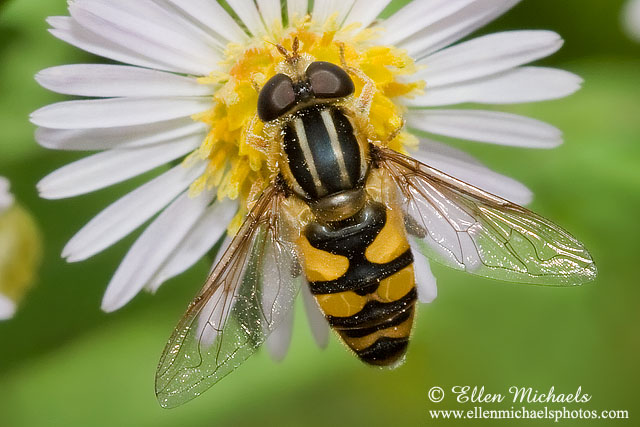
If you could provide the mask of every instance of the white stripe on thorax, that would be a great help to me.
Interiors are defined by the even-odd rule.
[[[347,170],[343,152],[341,147],[334,120],[332,118],[330,110],[326,109],[321,112],[321,116],[330,139],[332,149],[337,160],[340,172],[340,176],[343,186],[347,187],[351,185],[350,178]]]
[[[300,147],[303,153],[304,158],[315,185],[318,195],[322,195],[326,193],[326,191],[323,186],[315,164],[311,150],[307,138],[307,136],[304,124],[301,118],[296,118],[294,121],[295,130],[297,134]]]

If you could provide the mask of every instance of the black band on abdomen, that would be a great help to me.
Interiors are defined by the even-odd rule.
[[[328,315],[326,317],[330,325],[337,329],[347,329],[371,327],[375,326],[397,313],[404,311],[414,304],[417,298],[417,292],[415,286],[403,297],[395,301],[388,303],[382,303],[378,301],[368,301],[361,310],[353,316],[345,317],[340,317]]]
[[[360,328],[352,329],[341,329],[341,333],[345,336],[352,338],[359,338],[364,337],[380,330],[381,330],[400,325],[401,324],[410,318],[413,313],[412,306],[397,315],[376,325],[369,327]]]
[[[378,365],[380,364],[387,365],[386,361],[390,359],[395,361],[405,353],[408,345],[409,339],[408,337],[399,338],[381,337],[374,344],[362,350],[356,351],[356,354],[364,361],[371,364]]]
[[[309,284],[312,294],[317,295],[337,293],[348,291],[354,291],[363,296],[376,290],[381,280],[391,276],[401,270],[412,264],[413,260],[412,252],[409,248],[407,251],[389,263],[381,264],[375,264],[368,261],[363,257],[351,260],[349,268],[345,274],[337,279],[332,281],[312,282]]]

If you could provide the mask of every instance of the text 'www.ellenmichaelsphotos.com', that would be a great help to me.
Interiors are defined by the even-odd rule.
[[[552,385],[548,390],[540,391],[531,387],[515,386],[510,386],[505,393],[490,393],[486,391],[484,386],[476,386],[460,385],[451,387],[446,392],[443,388],[435,386],[428,391],[428,400],[434,404],[439,404],[449,397],[449,402],[471,406],[461,409],[440,409],[430,408],[428,412],[431,419],[504,419],[508,420],[539,419],[551,420],[558,422],[563,420],[586,419],[629,419],[629,411],[625,409],[596,409],[577,407],[588,404],[593,396],[584,392],[580,386],[574,391],[569,393],[559,392]],[[499,408],[492,408],[492,404],[499,405]]]

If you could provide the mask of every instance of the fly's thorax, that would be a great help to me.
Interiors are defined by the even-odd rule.
[[[338,193],[363,187],[368,168],[367,146],[361,143],[351,122],[340,108],[334,105],[319,104],[298,111],[282,125],[282,174],[294,193],[299,197],[309,202],[315,202],[323,198]]]

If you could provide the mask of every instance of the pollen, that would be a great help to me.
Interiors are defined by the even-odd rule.
[[[395,98],[402,96],[411,96],[421,92],[425,85],[423,81],[411,81],[411,75],[416,72],[416,65],[406,52],[390,46],[376,45],[376,28],[355,32],[357,24],[342,28],[335,24],[335,17],[323,24],[315,23],[308,17],[289,28],[274,30],[278,33],[262,39],[254,39],[245,45],[231,44],[226,48],[222,71],[200,79],[200,83],[220,87],[213,96],[213,108],[192,118],[209,125],[210,131],[195,154],[209,163],[203,175],[191,185],[190,194],[195,196],[202,191],[216,188],[218,199],[239,199],[240,211],[229,227],[230,232],[236,232],[243,218],[257,195],[273,180],[274,171],[269,170],[266,152],[248,142],[247,134],[251,134],[268,142],[261,123],[256,117],[259,90],[269,78],[276,74],[277,66],[284,58],[275,45],[291,49],[294,39],[299,39],[299,52],[310,56],[317,61],[327,61],[339,65],[343,63],[362,72],[375,82],[377,91],[372,102],[368,119],[374,135],[370,142],[387,145],[392,149],[403,152],[417,143],[416,139],[405,131],[397,132],[402,126],[404,111]],[[355,97],[360,94],[364,83],[357,78],[353,78],[356,88]]]

